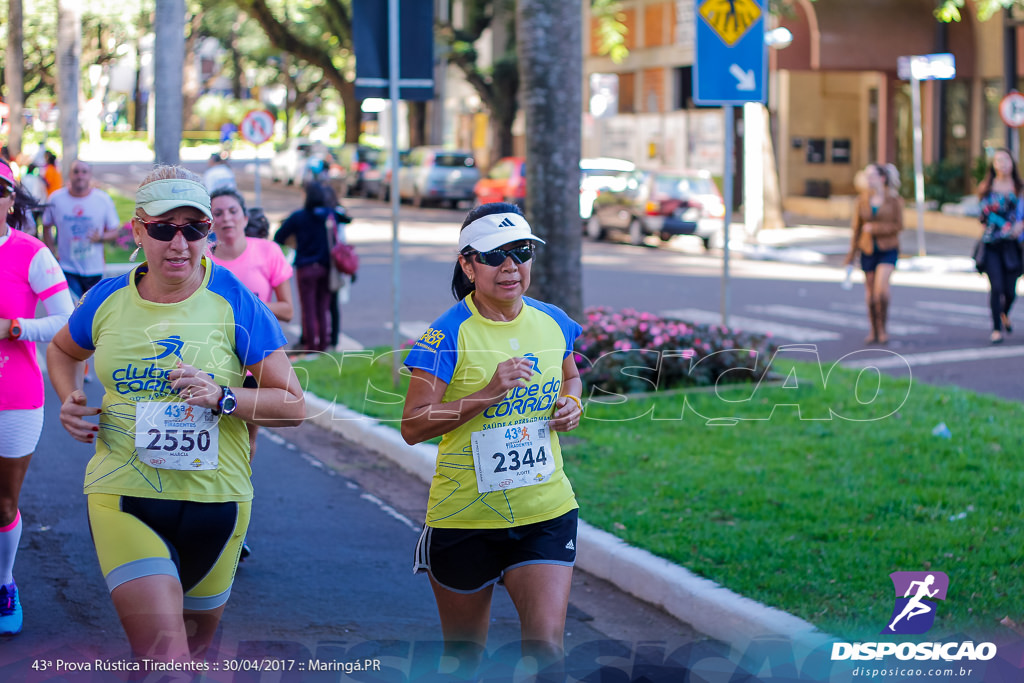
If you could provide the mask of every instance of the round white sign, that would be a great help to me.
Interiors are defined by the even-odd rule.
[[[275,120],[273,116],[269,111],[263,110],[252,110],[243,117],[240,128],[240,132],[243,139],[253,144],[258,145],[268,141],[272,134]]]
[[[1002,119],[1005,124],[1010,127],[1016,128],[1024,126],[1024,94],[1015,91],[1009,93],[1000,101],[999,108],[999,112]]]

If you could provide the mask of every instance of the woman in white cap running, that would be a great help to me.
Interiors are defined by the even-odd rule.
[[[205,255],[211,223],[210,196],[198,176],[180,167],[158,166],[142,181],[137,193],[132,233],[146,261],[124,276],[104,280],[90,290],[48,348],[49,376],[62,402],[61,423],[75,439],[97,446],[84,480],[91,533],[108,588],[135,656],[164,661],[201,660],[213,637],[227,601],[250,516],[252,493],[247,423],[285,427],[302,422],[305,401],[284,350],[285,338],[274,315],[228,269],[215,265]],[[100,408],[88,406],[85,394],[75,388],[76,365],[95,354],[95,371],[105,391]],[[259,389],[242,387],[247,370],[257,379]],[[99,415],[98,425],[86,419]]]
[[[452,288],[457,303],[434,322],[413,347],[404,363],[413,371],[403,413],[402,435],[410,445],[441,436],[424,527],[416,551],[415,569],[429,574],[441,621],[446,653],[460,658],[468,674],[479,663],[487,638],[492,593],[495,583],[503,582],[520,616],[523,654],[534,658],[541,669],[563,658],[563,634],[576,550],[577,502],[563,466],[558,434],[576,429],[582,416],[581,383],[572,348],[582,328],[557,307],[526,297],[536,245],[543,244],[515,205],[495,202],[474,208],[462,226]]]

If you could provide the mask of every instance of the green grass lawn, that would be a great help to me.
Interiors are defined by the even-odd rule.
[[[938,610],[935,630],[983,634],[996,630],[1003,616],[1021,622],[1024,615],[1019,598],[1024,592],[1024,534],[1021,530],[1024,475],[1016,457],[1021,445],[1020,404],[951,387],[935,387],[875,373],[794,363],[772,369],[790,377],[782,383],[634,398],[613,405],[588,402],[581,428],[562,441],[567,470],[576,490],[584,520],[753,599],[800,616],[828,632],[851,639],[873,637],[887,624],[893,604],[893,587],[888,575],[895,571],[936,570],[950,575],[949,594]],[[398,421],[405,390],[391,387],[390,355],[341,354],[295,365],[313,393],[385,421]],[[953,437],[945,440],[930,433],[940,421],[948,424]]]

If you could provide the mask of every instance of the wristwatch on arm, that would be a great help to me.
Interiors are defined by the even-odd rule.
[[[10,326],[7,338],[12,341],[20,339],[23,332],[22,326],[17,318],[10,320]]]
[[[216,408],[211,411],[214,415],[230,415],[237,409],[237,401],[235,396],[229,387],[225,386],[221,386],[222,391],[222,395]]]

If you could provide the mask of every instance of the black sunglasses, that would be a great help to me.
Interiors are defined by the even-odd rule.
[[[493,267],[498,267],[502,265],[507,258],[511,258],[515,264],[523,264],[532,259],[534,255],[534,248],[532,244],[525,244],[508,250],[497,248],[486,252],[472,251],[463,252],[465,256],[474,258],[476,262]]]
[[[173,240],[179,229],[187,241],[192,242],[205,238],[211,229],[212,223],[209,219],[202,219],[183,224],[178,224],[161,221],[148,221],[138,216],[133,217],[144,225],[149,236],[157,241],[168,242]]]
[[[0,184],[0,198],[5,199],[16,194],[15,188],[12,186],[4,184]]]

